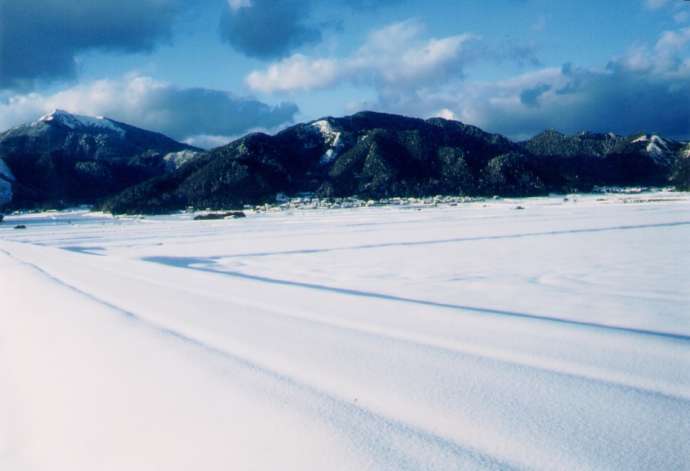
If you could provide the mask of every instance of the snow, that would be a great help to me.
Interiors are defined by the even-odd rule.
[[[163,159],[167,166],[171,170],[175,170],[179,168],[183,165],[193,160],[201,154],[200,152],[189,150],[183,150],[181,151],[175,152],[165,155]]]
[[[342,146],[342,133],[334,129],[331,123],[327,120],[320,120],[312,123],[312,126],[318,130],[322,136],[325,142],[329,147],[320,160],[322,164],[326,164],[330,163],[338,156],[338,152]]]
[[[664,149],[668,149],[668,143],[662,138],[657,135],[652,135],[651,139],[649,140],[654,143],[664,148]]]
[[[649,153],[656,156],[662,155],[664,152],[656,143],[652,142],[647,145],[646,150]]]
[[[644,142],[648,142],[658,148],[662,148],[668,151],[668,143],[664,139],[657,135],[653,135],[649,136],[645,134],[637,138],[632,141],[633,143]]]
[[[11,216],[0,231],[0,469],[17,470],[202,470],[607,469],[615,470],[688,469],[690,417],[690,193],[643,193],[502,200],[423,208],[381,207],[251,214],[242,220],[192,222],[191,215],[119,218],[79,211]],[[11,229],[21,222],[26,231]]]
[[[668,151],[668,143],[662,138],[657,135],[642,135],[631,142],[635,143],[648,143],[646,148],[648,153],[659,154],[663,152]]]
[[[670,157],[669,152],[669,145],[664,139],[657,135],[653,135],[649,136],[645,134],[637,138],[632,141],[634,143],[647,143],[645,148],[646,152],[656,159],[660,159],[664,157]]]
[[[113,132],[122,135],[126,132],[113,121],[102,116],[94,117],[74,114],[61,110],[56,110],[41,117],[35,124],[57,122],[71,129],[90,128],[95,128]]]

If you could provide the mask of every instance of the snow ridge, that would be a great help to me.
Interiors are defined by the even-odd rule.
[[[632,141],[634,143],[647,143],[645,149],[648,154],[657,160],[662,157],[666,156],[669,152],[669,145],[664,139],[657,135],[653,135],[649,136],[645,134]]]
[[[113,121],[102,116],[94,117],[69,113],[63,110],[58,109],[41,117],[34,125],[42,123],[58,123],[71,129],[96,128],[124,135],[125,131]]]

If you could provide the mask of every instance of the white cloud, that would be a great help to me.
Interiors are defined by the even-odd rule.
[[[192,136],[182,141],[186,144],[204,149],[210,149],[222,146],[234,140],[234,136],[228,136],[206,135],[203,134],[201,135]]]
[[[238,10],[242,8],[248,8],[253,6],[251,5],[253,5],[251,0],[228,0],[228,4],[230,8],[234,11]]]
[[[650,9],[658,9],[663,7],[669,3],[669,0],[645,0],[645,2],[646,6]]]
[[[655,46],[656,51],[662,54],[674,54],[680,52],[690,41],[690,27],[672,31],[663,32]]]
[[[299,54],[297,54],[271,65],[263,72],[255,71],[251,72],[246,79],[247,83],[252,90],[266,93],[316,89],[325,87],[334,83],[342,71],[338,71],[340,67],[336,60],[328,59],[311,59]]]
[[[443,118],[449,120],[457,120],[457,117],[455,113],[451,110],[447,108],[444,108],[433,114],[432,117],[438,117]]]
[[[687,22],[690,18],[690,12],[688,8],[690,5],[686,0],[644,0],[645,5],[649,10],[658,11],[663,11],[670,14],[675,22],[679,24]]]
[[[655,71],[660,74],[677,73],[684,59],[683,52],[690,41],[690,27],[676,30],[662,32],[652,48],[642,45],[637,45],[630,50],[622,57],[613,62],[630,70],[641,72],[646,71]]]
[[[673,17],[675,22],[679,23],[683,23],[687,22],[690,18],[690,12],[686,11],[680,11],[676,13],[675,13]]]
[[[449,73],[455,73],[460,76],[462,67],[471,57],[472,49],[468,45],[479,38],[469,33],[441,38],[422,39],[423,25],[415,20],[393,24],[371,33],[364,45],[349,57],[341,58],[310,58],[303,55],[295,55],[270,65],[267,69],[250,73],[245,81],[252,90],[266,93],[308,90],[329,87],[342,82],[371,83],[382,85],[392,85],[397,88],[408,85],[416,86],[435,81],[440,77],[445,79]]]
[[[274,134],[283,129],[285,123],[281,123],[282,125],[271,127],[257,127],[248,129],[239,134],[229,135],[213,135],[201,134],[192,136],[182,141],[187,144],[205,149],[210,149],[224,145],[241,138],[250,133],[259,133]]]

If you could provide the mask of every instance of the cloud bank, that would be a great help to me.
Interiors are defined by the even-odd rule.
[[[435,109],[448,108],[463,120],[516,137],[527,137],[547,128],[553,128],[567,132],[576,132],[584,130],[609,131],[625,134],[641,131],[653,131],[677,138],[690,138],[690,55],[687,50],[690,39],[690,28],[664,32],[653,47],[633,49],[623,56],[613,59],[601,70],[566,64],[559,68],[546,68],[507,80],[487,83],[465,83],[458,87],[417,96],[402,107],[430,112]]]
[[[502,54],[500,50],[491,49],[482,39],[472,35],[460,35],[443,38],[424,39],[422,25],[414,21],[394,24],[371,34],[359,50],[349,57],[312,58],[302,55],[294,55],[249,74],[245,80],[252,90],[265,93],[284,93],[336,87],[346,82],[367,86],[375,92],[376,100],[355,104],[349,111],[369,109],[420,116],[440,116],[451,117],[517,138],[526,138],[548,128],[554,128],[566,132],[577,132],[582,130],[609,131],[626,134],[643,130],[660,132],[673,137],[690,138],[690,28],[665,31],[652,46],[637,46],[599,69],[566,64],[558,67],[540,67],[530,72],[504,80],[476,81],[471,78],[472,65],[481,61],[498,61],[504,56],[519,58],[520,54]]]
[[[141,75],[131,75],[119,80],[102,80],[75,86],[51,95],[32,93],[12,96],[0,104],[0,129],[6,129],[18,124],[35,120],[38,116],[58,108],[77,113],[89,115],[102,115],[143,128],[161,132],[174,138],[199,145],[213,146],[254,129],[270,129],[293,121],[298,109],[293,103],[284,103],[277,106],[270,106],[254,99],[237,97],[224,91],[201,88],[181,88]]]

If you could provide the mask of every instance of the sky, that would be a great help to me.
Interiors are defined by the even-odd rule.
[[[438,116],[454,119],[521,140],[549,128],[572,134],[584,130],[630,134],[642,131],[690,140],[690,1],[682,0],[480,0],[89,0],[0,0],[0,131],[33,120],[55,109],[90,115],[100,115],[164,133],[179,140],[204,147],[220,145],[253,130],[274,132],[292,123],[371,110],[428,118]]]

